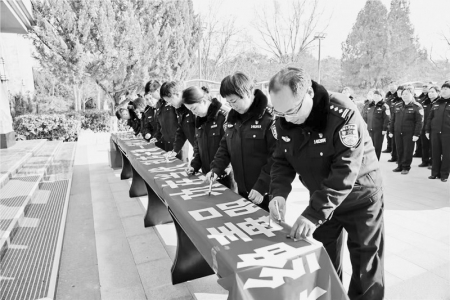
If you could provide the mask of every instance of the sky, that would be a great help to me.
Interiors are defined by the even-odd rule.
[[[432,54],[434,59],[445,58],[450,58],[449,46],[444,41],[442,35],[445,31],[450,37],[450,0],[410,0],[410,19],[415,29],[415,33],[418,37],[421,45],[429,52],[432,48]],[[366,0],[322,0],[322,4],[325,12],[324,22],[329,24],[327,28],[324,32],[327,34],[321,45],[322,58],[329,56],[341,59],[341,43],[345,41],[355,22],[359,11],[364,7]],[[272,0],[192,0],[194,5],[194,10],[198,13],[203,14],[207,12],[210,4],[220,6],[220,17],[226,19],[232,17],[236,17],[236,25],[252,36],[255,41],[259,39],[258,34],[253,29],[251,24],[253,19],[255,7],[266,4],[272,3]],[[389,10],[391,0],[381,0],[388,10]],[[317,46],[312,51],[317,58]]]

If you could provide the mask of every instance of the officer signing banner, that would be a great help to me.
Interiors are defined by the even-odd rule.
[[[342,251],[342,229],[348,231],[348,244],[353,271],[348,293],[350,299],[384,299],[384,283],[383,256],[384,252],[383,197],[381,174],[377,157],[365,123],[355,104],[347,97],[341,94],[329,94],[323,86],[311,80],[309,75],[304,70],[290,67],[282,70],[270,80],[269,90],[276,117],[277,145],[273,157],[270,192],[273,197],[269,205],[271,216],[274,220],[284,220],[286,205],[285,201],[292,189],[291,185],[296,175],[310,192],[310,201],[306,209],[301,212],[290,233],[289,237],[295,240],[310,236],[323,243],[338,274],[342,279],[341,255]]]

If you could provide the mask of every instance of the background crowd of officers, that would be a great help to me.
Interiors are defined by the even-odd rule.
[[[450,82],[446,81],[441,87],[433,84],[424,84],[420,95],[416,96],[414,86],[397,86],[393,81],[389,86],[389,90],[383,98],[383,91],[377,89],[369,91],[362,113],[374,145],[379,160],[381,153],[392,153],[389,162],[397,162],[397,167],[392,171],[407,175],[411,168],[413,157],[422,157],[422,162],[417,166],[431,168],[431,175],[427,178],[432,179],[440,178],[442,182],[447,182],[450,170]],[[387,139],[387,149],[381,151],[385,135]]]

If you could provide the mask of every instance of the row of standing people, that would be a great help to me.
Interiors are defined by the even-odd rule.
[[[363,110],[363,117],[367,125],[379,160],[384,137],[387,134],[387,149],[383,152],[387,153],[391,152],[392,156],[389,162],[397,162],[398,166],[392,171],[408,174],[411,168],[413,156],[422,156],[422,162],[418,167],[430,167],[431,171],[430,179],[440,178],[442,182],[447,182],[450,170],[450,83],[444,83],[442,89],[435,85],[431,86],[424,85],[422,94],[416,99],[414,95],[414,87],[395,86],[392,82],[389,87],[390,91],[386,94],[385,101],[381,90],[375,90]],[[416,143],[416,155],[413,155],[415,143]]]
[[[134,101],[134,110],[141,119],[140,130],[146,140],[156,143],[170,155],[178,155],[179,147],[187,138],[194,147],[194,156],[186,170],[189,174],[201,170],[209,181],[226,179],[231,165],[239,194],[269,212],[274,220],[284,221],[286,210],[286,200],[292,189],[292,182],[297,177],[309,191],[309,204],[298,217],[287,237],[295,241],[311,236],[323,243],[338,274],[342,280],[342,266],[343,228],[348,232],[350,254],[353,273],[348,293],[351,299],[384,299],[384,274],[383,267],[384,245],[383,220],[383,193],[378,161],[366,125],[353,102],[342,94],[330,93],[321,85],[311,79],[303,69],[289,67],[280,71],[270,80],[269,91],[273,106],[269,105],[268,97],[261,91],[253,88],[253,83],[245,74],[238,72],[222,79],[220,93],[232,109],[225,109],[217,99],[209,100],[201,89],[192,86],[181,92],[175,83],[165,83],[160,87],[159,100],[154,108],[141,106],[139,101]],[[150,81],[145,88],[146,96],[156,97],[156,84]],[[189,132],[193,132],[193,140],[189,139]]]

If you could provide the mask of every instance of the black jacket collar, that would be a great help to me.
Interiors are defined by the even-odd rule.
[[[178,108],[177,107],[176,112],[178,116],[183,116],[184,114],[189,112],[189,109],[183,104]]]
[[[376,105],[374,106],[381,107],[385,104],[384,100],[380,100],[379,102],[375,104],[375,102],[375,101],[372,102]]]
[[[197,117],[195,121],[197,123],[195,123],[197,128],[201,127],[205,122],[210,122],[214,120],[217,116],[221,107],[222,107],[222,103],[215,98],[213,98],[207,112],[207,116],[203,117]]]
[[[329,111],[329,107],[330,99],[328,91],[321,85],[312,80],[312,86],[314,93],[313,102],[313,106],[310,115],[304,123],[299,125],[288,122],[284,118],[280,118],[280,124],[282,128],[289,129],[297,127],[308,128],[318,132],[322,132],[326,128]]]
[[[264,93],[261,90],[257,89],[254,92],[254,100],[249,109],[246,113],[242,115],[244,117],[241,119],[249,119],[255,117],[259,119],[261,119],[263,116],[266,110],[268,104],[268,100]],[[239,113],[233,109],[228,114],[227,122],[231,123],[235,123],[241,117]]]

